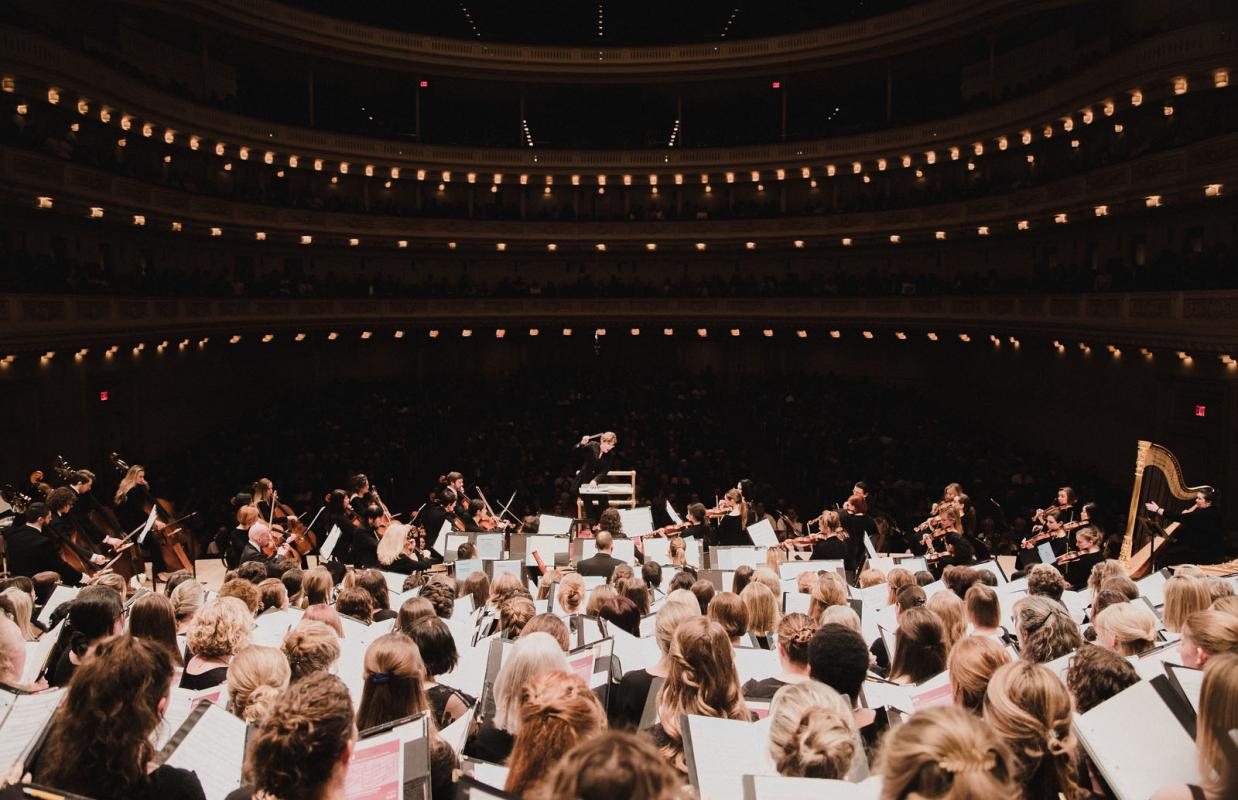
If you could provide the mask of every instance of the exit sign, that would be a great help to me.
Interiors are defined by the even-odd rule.
[[[1206,405],[1195,405],[1194,410],[1194,416],[1202,418],[1206,416]]]

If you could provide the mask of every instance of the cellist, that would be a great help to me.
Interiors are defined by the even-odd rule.
[[[89,549],[83,544],[83,540],[88,540],[77,524],[71,512],[78,495],[74,490],[68,487],[60,487],[51,491],[47,499],[47,505],[51,512],[51,519],[46,530],[63,553],[70,552],[76,555],[83,565],[90,565],[97,568],[107,564],[109,559],[102,554]]]
[[[153,501],[145,475],[144,467],[134,464],[127,469],[117,488],[113,499],[117,517],[123,526],[130,531],[144,526],[149,514],[148,503]],[[160,581],[167,578],[167,566],[163,561],[162,550],[153,539],[148,539],[149,543],[145,549]],[[167,525],[156,517],[152,525],[152,531],[157,533],[163,530]]]

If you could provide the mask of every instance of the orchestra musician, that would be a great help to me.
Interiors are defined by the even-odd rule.
[[[53,541],[59,549],[69,549],[76,553],[83,563],[101,566],[107,564],[109,559],[100,553],[88,549],[75,539],[75,535],[85,539],[85,534],[80,530],[72,514],[72,508],[78,496],[77,492],[68,487],[60,487],[50,492],[47,499],[47,505],[51,512],[52,517],[46,529]]]
[[[1059,487],[1054,505],[1044,509],[1037,509],[1033,516],[1034,521],[1043,523],[1043,518],[1049,511],[1059,511],[1059,521],[1064,524],[1075,522],[1078,518],[1077,496],[1073,488],[1069,486]]]
[[[418,535],[411,526],[401,523],[392,523],[386,526],[375,552],[377,568],[384,571],[405,574],[425,571],[441,561],[434,552],[424,547],[424,537]]]
[[[371,486],[367,476],[363,474],[356,474],[349,481],[352,492],[348,497],[348,503],[352,509],[357,519],[364,519],[365,510],[372,502],[381,505],[377,490]]]
[[[280,538],[265,522],[259,521],[250,528],[248,542],[241,554],[241,563],[255,561],[269,564],[274,560],[280,558],[287,558],[295,554],[287,543],[281,543]]]
[[[451,529],[461,531],[465,528],[463,524],[455,514],[458,498],[456,492],[448,487],[443,487],[432,496],[430,501],[422,510],[418,519],[424,531],[427,542],[437,542],[439,534],[446,523]]]
[[[126,472],[119,483],[113,499],[116,516],[123,527],[131,531],[143,525],[148,517],[147,503],[153,502],[145,475],[145,470],[141,465],[133,464]],[[157,575],[166,576],[161,549],[151,539],[151,543],[146,549]],[[164,529],[165,523],[156,516],[151,529],[156,532]]]
[[[76,525],[101,549],[118,547],[123,543],[120,539],[109,535],[94,524],[90,517],[92,512],[98,507],[98,502],[92,491],[95,475],[91,470],[79,469],[68,475],[67,485],[77,496],[71,511]]]
[[[1079,590],[1086,586],[1093,567],[1105,559],[1100,547],[1103,537],[1100,530],[1089,525],[1084,525],[1075,530],[1076,549],[1064,554],[1054,563],[1072,589]]]
[[[377,547],[390,522],[381,508],[374,503],[365,510],[365,524],[357,529],[352,543],[351,554],[351,562],[356,569],[378,567]]]
[[[1040,518],[1044,521],[1033,527],[1033,536],[1026,538],[1021,542],[1017,562],[1021,569],[1042,561],[1036,546],[1043,541],[1049,541],[1055,555],[1060,555],[1066,552],[1067,546],[1066,540],[1068,532],[1062,519],[1064,512],[1054,509],[1042,513]]]
[[[463,531],[476,531],[481,529],[475,524],[476,505],[468,498],[465,487],[465,480],[463,474],[457,471],[450,471],[440,478],[440,484],[453,490],[458,498],[454,514],[464,524]]]
[[[725,513],[719,518],[712,537],[712,545],[717,546],[742,546],[751,545],[751,540],[746,532],[747,524],[748,508],[740,488],[734,488],[727,491],[722,502],[717,510]]]
[[[868,498],[867,487],[861,482],[857,482],[850,497],[844,502],[840,516],[840,524],[848,534],[846,541],[846,569],[851,572],[857,569],[865,557],[864,537],[865,533],[870,537],[870,541],[876,542],[877,528],[875,521],[868,513]]]
[[[45,503],[30,503],[24,513],[26,522],[14,524],[5,535],[7,550],[6,556],[9,573],[13,575],[32,577],[41,572],[56,572],[64,584],[75,585],[81,583],[82,575],[67,564],[61,557],[56,543],[47,529],[52,520],[52,512]]]
[[[335,527],[339,527],[340,535],[331,557],[345,563],[350,561],[352,544],[360,526],[357,515],[353,510],[348,493],[341,489],[335,489],[327,495],[325,503],[323,530],[329,532]]]
[[[700,502],[689,504],[686,510],[686,521],[690,524],[682,531],[681,537],[693,537],[699,542],[706,542],[710,535],[709,527],[706,522],[706,507]]]
[[[1158,567],[1187,563],[1202,564],[1216,563],[1222,559],[1225,547],[1224,529],[1220,511],[1215,504],[1217,493],[1212,487],[1205,487],[1197,491],[1194,504],[1180,513],[1169,512],[1154,501],[1145,503],[1145,509],[1155,515],[1162,524],[1177,523],[1178,527],[1170,533],[1169,540],[1156,549],[1154,559]]]
[[[810,559],[816,560],[843,560],[846,564],[850,559],[851,550],[850,543],[851,537],[848,531],[843,527],[841,515],[838,511],[827,509],[817,518],[819,531],[809,536],[813,539]]]

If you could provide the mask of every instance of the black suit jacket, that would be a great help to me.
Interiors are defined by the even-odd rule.
[[[578,492],[580,487],[604,475],[612,469],[613,450],[602,455],[600,443],[595,440],[583,445],[577,444],[576,451],[581,465],[574,480],[572,487],[572,493]]]
[[[244,563],[252,561],[260,562],[266,564],[270,564],[271,558],[267,556],[257,547],[251,543],[247,543],[241,552],[240,563]]]
[[[615,569],[626,563],[606,553],[599,553],[590,558],[577,562],[576,569],[581,576],[603,577],[609,580]]]
[[[357,529],[353,540],[350,554],[353,565],[358,568],[371,568],[378,567],[377,547],[379,543],[379,534],[367,525]]]
[[[60,557],[58,547],[47,534],[26,523],[15,527],[6,534],[7,558],[8,567],[11,574],[30,577],[40,572],[50,571],[58,573],[65,584],[78,584],[82,578],[81,574],[70,567]]]

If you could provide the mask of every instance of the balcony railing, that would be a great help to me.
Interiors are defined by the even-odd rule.
[[[570,47],[470,41],[394,31],[328,17],[267,0],[141,0],[146,5],[242,36],[313,56],[404,70],[427,69],[449,70],[454,76],[479,75],[516,80],[572,81],[685,79],[689,77],[712,77],[739,72],[750,75],[766,70],[848,63],[929,47],[1031,12],[1076,4],[1079,0],[986,0],[934,0],[854,23],[772,37],[711,43],[636,47]]]
[[[885,157],[893,160],[908,152],[918,161],[931,149],[943,160],[948,146],[970,147],[972,143],[1039,129],[1087,106],[1096,108],[1104,97],[1120,105],[1129,102],[1128,91],[1140,87],[1151,103],[1156,91],[1170,97],[1172,77],[1185,74],[1204,76],[1221,67],[1232,68],[1238,61],[1238,40],[1214,25],[1199,25],[1164,34],[1103,60],[1046,90],[985,110],[943,120],[855,136],[734,148],[630,150],[550,150],[538,148],[480,148],[414,144],[333,133],[267,122],[200,105],[160,91],[48,39],[10,28],[0,28],[0,73],[17,76],[19,92],[30,93],[22,84],[58,86],[68,98],[86,97],[95,109],[104,104],[114,109],[117,120],[124,114],[179,133],[181,143],[190,135],[225,144],[233,151],[241,145],[259,152],[274,148],[282,165],[292,153],[306,166],[318,157],[328,162],[377,163],[382,173],[394,165],[410,176],[418,169],[530,173],[535,183],[540,175],[572,172],[653,173],[687,172],[708,168],[739,171],[780,167],[788,169]]]
[[[16,352],[88,346],[132,346],[138,341],[154,349],[162,338],[175,347],[181,339],[267,335],[287,341],[298,331],[320,339],[330,331],[375,330],[388,336],[394,329],[408,329],[410,337],[434,328],[458,336],[462,327],[517,328],[542,325],[557,332],[560,326],[577,325],[582,335],[610,325],[612,335],[624,335],[632,325],[679,326],[679,333],[691,336],[698,326],[711,326],[722,336],[726,328],[747,326],[751,336],[764,327],[798,328],[811,337],[828,340],[830,328],[845,328],[853,338],[861,327],[886,340],[897,332],[959,341],[960,333],[981,344],[994,335],[1005,343],[1011,336],[1053,338],[1070,347],[1079,345],[1160,348],[1196,353],[1238,354],[1238,291],[1194,291],[1186,292],[1037,295],[782,299],[401,299],[205,299],[154,297],[0,294],[0,358]]]

